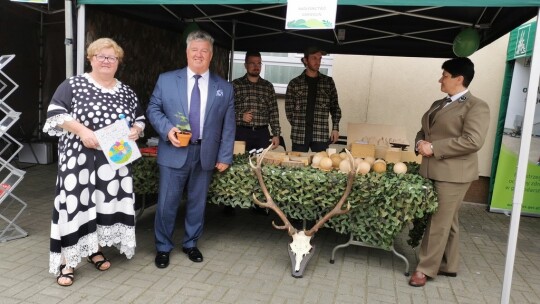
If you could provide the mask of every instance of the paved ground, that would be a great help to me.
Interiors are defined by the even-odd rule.
[[[14,192],[29,205],[17,223],[29,233],[27,237],[0,243],[0,303],[262,303],[496,303],[500,302],[504,269],[507,235],[510,217],[487,212],[484,205],[465,203],[461,210],[461,242],[462,264],[457,278],[438,277],[421,289],[408,286],[408,278],[404,276],[404,262],[389,252],[377,249],[354,246],[338,251],[335,264],[329,264],[333,246],[346,242],[348,238],[327,229],[321,229],[314,241],[319,249],[308,265],[303,278],[297,279],[290,276],[290,262],[286,250],[288,235],[271,227],[272,216],[256,215],[247,210],[237,210],[235,217],[225,217],[218,206],[209,205],[205,233],[198,244],[205,257],[204,263],[193,263],[178,249],[171,254],[171,265],[165,269],[158,269],[154,266],[153,229],[154,208],[150,208],[143,213],[137,225],[137,252],[133,259],[127,260],[113,249],[106,248],[105,252],[112,262],[112,269],[101,273],[84,261],[76,271],[75,285],[66,288],[57,285],[54,277],[47,272],[48,264],[49,227],[56,169],[55,165],[39,165],[27,168],[25,178]],[[511,297],[511,303],[540,303],[540,218],[522,217]],[[396,240],[395,248],[407,257],[413,271],[416,264],[416,252],[406,244],[406,232]],[[180,224],[175,237],[180,238],[182,233]],[[4,222],[0,222],[0,229],[4,227]]]

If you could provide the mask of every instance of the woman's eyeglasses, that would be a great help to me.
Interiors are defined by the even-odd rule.
[[[107,59],[107,62],[112,63],[116,63],[118,60],[118,58],[114,56],[95,55],[94,55],[96,58],[98,62],[105,62]]]

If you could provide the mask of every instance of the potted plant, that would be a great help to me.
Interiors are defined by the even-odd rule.
[[[191,136],[191,130],[188,118],[181,112],[178,112],[175,116],[179,118],[180,122],[175,126],[180,130],[180,132],[176,132],[176,136],[177,138],[180,142],[180,146],[187,146],[189,143]]]

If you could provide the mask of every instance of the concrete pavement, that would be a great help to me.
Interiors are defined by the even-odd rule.
[[[385,250],[353,246],[339,250],[334,264],[329,263],[333,247],[347,241],[349,237],[321,228],[314,240],[317,251],[305,270],[304,277],[297,280],[291,276],[290,262],[286,249],[289,238],[286,233],[271,226],[272,216],[264,216],[237,209],[235,217],[225,217],[220,206],[208,205],[204,235],[198,244],[205,258],[203,263],[193,263],[178,248],[171,253],[171,265],[164,270],[154,267],[153,225],[154,207],[148,208],[139,219],[137,225],[137,250],[133,259],[128,260],[115,249],[105,248],[104,252],[111,261],[113,267],[109,271],[99,272],[88,262],[82,262],[76,270],[75,283],[70,287],[60,287],[48,272],[49,227],[56,174],[56,164],[29,166],[24,179],[13,193],[28,203],[28,207],[16,223],[29,233],[27,237],[0,243],[0,303],[250,303],[451,303],[499,303],[503,280],[507,238],[510,216],[486,212],[486,205],[465,203],[461,209],[461,260],[460,270],[456,279],[440,276],[420,288],[410,287],[404,273],[404,262]],[[522,217],[521,222],[511,296],[511,303],[540,303],[540,218]],[[396,240],[394,248],[408,258],[412,273],[416,265],[416,251],[406,244],[407,233],[403,232]],[[179,218],[175,238],[181,240],[183,219]],[[0,230],[6,225],[0,222]]]

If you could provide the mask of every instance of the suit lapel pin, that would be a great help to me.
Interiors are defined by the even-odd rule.
[[[458,101],[460,103],[462,103],[466,101],[467,99],[467,97],[465,96],[461,96]]]

